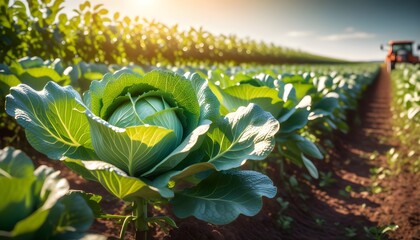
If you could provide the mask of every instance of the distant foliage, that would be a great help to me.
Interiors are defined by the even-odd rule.
[[[81,60],[89,62],[99,62],[109,64],[126,64],[130,62],[138,64],[180,64],[192,62],[214,63],[219,62],[237,64],[247,62],[272,63],[309,63],[330,62],[339,60],[319,56],[270,44],[249,39],[241,39],[234,35],[214,35],[201,28],[182,31],[178,29],[178,25],[168,26],[158,22],[141,19],[137,16],[133,19],[126,16],[122,16],[117,12],[110,18],[109,11],[101,4],[93,6],[88,0],[74,10],[75,16],[70,17],[61,11],[64,0],[10,0],[10,3],[0,2],[0,62],[10,64],[12,60],[28,56],[38,56],[44,59],[53,59],[58,57],[67,63],[76,63]]]

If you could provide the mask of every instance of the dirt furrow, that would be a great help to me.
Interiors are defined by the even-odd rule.
[[[331,171],[334,181],[329,186],[321,187],[315,182],[309,182],[310,192],[309,198],[301,202],[307,205],[307,209],[296,207],[301,200],[294,201],[288,214],[294,218],[293,229],[300,229],[283,234],[283,239],[369,239],[366,232],[365,227],[376,227],[383,214],[383,196],[379,194],[372,194],[373,184],[371,172],[380,167],[386,162],[386,154],[394,145],[391,140],[392,136],[391,87],[388,73],[383,68],[377,79],[365,92],[359,104],[359,110],[349,114],[349,119],[357,119],[348,134],[338,136],[335,140],[336,148],[330,153],[330,157],[324,162],[318,162],[317,166],[322,173]]]

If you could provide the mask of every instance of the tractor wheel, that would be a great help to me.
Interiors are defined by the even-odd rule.
[[[387,70],[390,74],[392,70],[395,69],[395,64],[397,63],[390,61],[388,62],[386,62],[386,63]]]

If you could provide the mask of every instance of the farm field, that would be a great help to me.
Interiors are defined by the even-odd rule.
[[[257,169],[268,175],[280,190],[275,199],[265,199],[261,212],[254,217],[241,216],[228,225],[212,225],[194,218],[179,219],[174,216],[170,208],[149,209],[153,215],[172,215],[179,227],[166,234],[157,228],[152,234],[154,238],[185,239],[187,231],[191,240],[205,236],[209,239],[229,238],[238,239],[259,239],[263,237],[271,239],[311,239],[314,234],[322,238],[358,237],[367,239],[382,230],[383,226],[392,227],[398,225],[398,229],[391,232],[391,237],[397,238],[416,237],[419,230],[416,224],[417,208],[417,186],[409,183],[418,181],[418,162],[410,162],[409,158],[418,154],[415,150],[404,147],[397,133],[388,129],[399,128],[395,121],[403,112],[399,109],[391,110],[393,106],[390,75],[383,66],[377,75],[373,75],[372,82],[364,91],[355,109],[349,109],[346,113],[349,128],[343,128],[345,133],[336,130],[328,134],[322,134],[317,141],[324,150],[325,159],[314,161],[320,178],[314,180],[305,169],[294,164],[275,149],[266,159],[267,163],[254,165],[245,168]],[[109,193],[99,184],[85,180],[68,168],[61,162],[49,160],[45,155],[40,154],[30,146],[22,132],[8,131],[3,128],[2,144],[24,149],[33,159],[36,165],[46,165],[60,171],[60,175],[69,180],[70,188],[104,196],[102,204],[104,211],[114,214],[124,214],[129,206]],[[99,219],[89,228],[95,233],[117,238],[121,227],[115,220]],[[414,138],[407,137],[408,141],[419,141]],[[399,131],[408,131],[410,127],[405,127]],[[279,164],[279,159],[285,159],[284,163]],[[301,67],[288,67],[292,69]],[[394,76],[399,76],[397,71]]]
[[[0,197],[0,239],[319,239],[420,239],[420,191],[418,186],[420,161],[420,64],[394,63],[392,68],[378,61],[352,61],[319,55],[233,35],[213,34],[200,27],[186,30],[159,22],[113,14],[102,4],[80,3],[72,16],[62,12],[63,0],[48,1],[28,0],[0,4]],[[355,30],[346,29],[348,35]]]

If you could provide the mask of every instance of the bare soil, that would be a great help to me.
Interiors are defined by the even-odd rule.
[[[383,68],[376,81],[366,90],[358,111],[348,114],[353,123],[348,134],[335,134],[333,141],[335,147],[329,149],[329,157],[321,161],[315,161],[316,166],[323,173],[331,172],[334,181],[323,187],[319,186],[320,181],[307,178],[305,170],[286,163],[283,167],[287,177],[280,174],[280,166],[274,157],[269,157],[270,165],[265,171],[278,188],[278,196],[273,199],[264,199],[264,206],[260,213],[253,217],[241,216],[231,224],[219,226],[203,222],[194,218],[178,219],[173,216],[178,226],[167,234],[157,228],[150,233],[156,239],[259,239],[370,239],[366,234],[365,228],[395,224],[400,227],[388,237],[392,239],[420,239],[420,193],[419,188],[420,174],[415,174],[403,168],[399,174],[387,176],[381,179],[372,175],[372,170],[387,166],[387,153],[392,147],[402,152],[404,150],[395,139],[392,129],[392,114],[390,110],[391,98],[391,87],[389,75]],[[103,187],[94,182],[88,182],[71,171],[58,161],[51,161],[41,154],[34,152],[22,137],[12,143],[17,149],[21,146],[32,156],[36,165],[45,164],[61,171],[61,175],[69,180],[72,188],[94,193],[104,196],[102,206],[107,213],[122,214],[128,211],[125,204],[109,194]],[[118,238],[120,224],[111,220],[96,220],[90,231],[105,235],[112,239]],[[158,210],[150,209],[151,214],[158,215],[167,214],[172,216],[170,207]],[[281,227],[285,222],[283,217],[287,216],[293,219],[289,228]],[[276,201],[277,197],[290,204],[282,211],[281,205]],[[1,148],[5,147],[4,138],[10,133],[2,129]],[[380,193],[371,194],[375,182],[379,182]],[[291,175],[297,175],[298,185],[290,184]],[[124,239],[135,239],[130,232]]]

